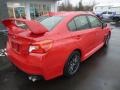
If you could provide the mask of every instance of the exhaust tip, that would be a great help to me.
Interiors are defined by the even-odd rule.
[[[40,76],[28,76],[28,79],[33,82],[35,82],[42,79]]]

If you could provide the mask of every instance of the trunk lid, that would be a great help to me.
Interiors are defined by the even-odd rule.
[[[20,54],[24,54],[25,55],[29,53],[28,51],[29,49],[30,44],[34,42],[34,40],[27,38],[23,38],[25,37],[20,36],[17,34],[10,34],[9,32],[8,37],[9,42],[8,40],[8,42],[10,46],[16,53]]]
[[[45,32],[49,32],[48,31],[46,28],[36,21],[33,21],[21,19],[6,19],[8,20],[4,20],[3,23],[7,28],[8,30],[8,38],[9,42],[8,40],[10,46],[16,53],[25,55],[29,53],[28,50],[29,52],[29,47],[31,43],[35,42],[35,38],[32,36],[30,35],[33,34],[39,36],[42,34],[47,33]]]

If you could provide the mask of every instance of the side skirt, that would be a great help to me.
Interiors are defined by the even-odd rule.
[[[92,50],[86,54],[85,55],[84,57],[83,55],[82,61],[86,60],[88,58],[101,48],[103,47],[104,43],[105,42],[102,43]]]

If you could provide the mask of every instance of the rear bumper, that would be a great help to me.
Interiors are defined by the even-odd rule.
[[[57,77],[63,74],[63,61],[57,60],[56,62],[57,55],[55,58],[53,55],[43,54],[38,54],[32,53],[27,55],[21,54],[16,53],[9,45],[8,43],[7,45],[7,55],[11,62],[17,67],[21,70],[29,75],[42,76],[45,80],[49,80],[53,78]]]
[[[7,46],[7,55],[11,62],[12,63],[21,70],[29,75],[36,75],[44,77],[44,79],[48,80],[46,79],[49,78],[45,75],[44,71],[44,67],[42,65],[43,61],[42,63],[42,58],[44,55],[35,56],[34,54],[32,55],[25,55],[27,56],[18,54],[12,50],[9,46],[8,44]]]
[[[11,62],[15,65],[21,70],[30,75],[42,75],[42,71],[41,67],[36,67],[27,63],[28,62],[23,62],[19,61],[24,59],[20,58],[19,59],[14,57],[9,54],[8,55],[8,56]]]

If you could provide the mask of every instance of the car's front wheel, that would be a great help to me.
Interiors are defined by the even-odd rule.
[[[108,46],[110,38],[110,34],[108,34],[105,38],[104,46],[106,46],[104,47]]]
[[[68,60],[65,65],[64,70],[64,76],[69,77],[73,76],[79,69],[80,65],[80,53],[78,51],[74,51],[69,57]]]

